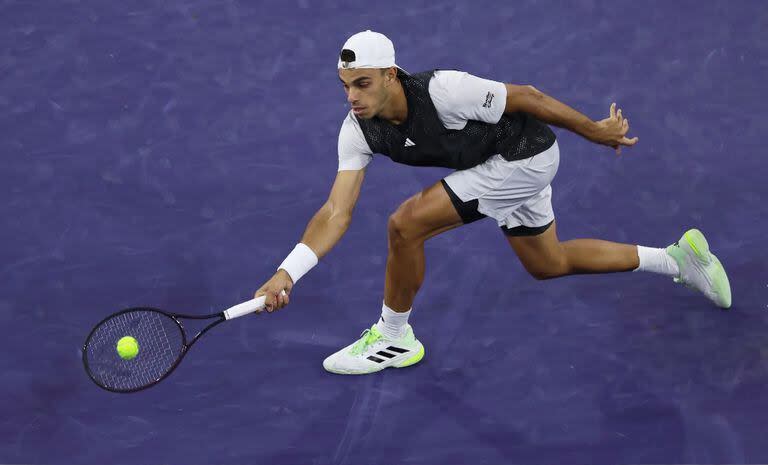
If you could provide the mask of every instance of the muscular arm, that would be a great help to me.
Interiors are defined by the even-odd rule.
[[[364,176],[364,170],[345,170],[338,172],[327,201],[315,214],[308,224],[301,241],[312,249],[315,254],[320,258],[328,253],[343,236],[351,222],[352,214],[357,201]]]
[[[338,172],[327,201],[315,214],[309,223],[302,238],[301,242],[310,248],[318,258],[324,256],[341,238],[346,231],[351,221],[352,212],[357,201],[364,176],[364,169],[355,171],[347,170]],[[265,308],[269,312],[282,308],[289,303],[291,290],[294,284],[292,277],[286,269],[280,267],[270,279],[256,291],[254,297],[265,296]],[[300,249],[296,248],[289,257]]]
[[[533,86],[506,84],[507,92],[507,99],[505,113],[520,112],[528,113],[543,122],[570,130],[588,139],[595,130],[596,123],[586,116],[565,104],[541,92]]]
[[[523,112],[531,115],[543,122],[567,129],[593,142],[614,147],[618,151],[621,145],[634,145],[637,141],[637,137],[629,139],[625,136],[629,129],[628,119],[623,118],[621,110],[616,111],[615,104],[611,106],[609,118],[596,122],[569,106],[541,92],[532,86],[506,84],[507,94],[505,113]]]

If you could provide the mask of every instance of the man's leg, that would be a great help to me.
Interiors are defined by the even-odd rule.
[[[709,251],[708,243],[701,232],[694,229],[687,231],[679,241],[665,249],[649,248],[594,239],[580,239],[561,242],[557,238],[555,222],[541,234],[529,236],[506,236],[527,271],[537,279],[549,279],[574,274],[632,271],[637,269],[651,271],[674,277],[676,281],[685,283],[705,294],[707,298],[721,308],[729,308],[731,304],[731,292],[728,277],[722,265],[716,256]]]
[[[639,266],[638,249],[636,245],[624,244],[594,239],[579,239],[560,242],[556,232],[556,224],[554,221],[547,230],[540,234],[532,236],[507,236],[507,240],[515,251],[521,262],[528,272],[537,279],[549,279],[573,274],[623,272],[635,270]]]
[[[389,219],[388,228],[389,251],[385,279],[385,295],[381,319],[369,330],[365,331],[359,340],[324,359],[323,365],[326,370],[338,374],[361,374],[372,373],[390,367],[402,368],[420,362],[426,351],[407,323],[411,306],[423,280],[425,266],[423,245],[426,240],[436,235],[464,224],[441,183],[436,183],[403,203]]]
[[[462,225],[463,221],[455,209],[444,187],[438,182],[407,200],[390,216],[388,224],[388,255],[386,268],[384,304],[396,312],[405,312],[409,310],[424,278],[425,262],[423,245],[426,240],[436,235]]]

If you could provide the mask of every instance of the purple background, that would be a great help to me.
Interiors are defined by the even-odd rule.
[[[0,327],[4,328],[0,361],[0,462],[79,464],[201,463],[408,464],[766,462],[765,413],[768,409],[768,253],[764,248],[768,219],[765,149],[768,9],[762,1],[389,2],[233,1],[0,1]],[[405,198],[440,179],[447,171],[399,166],[378,156],[369,169],[353,224],[341,244],[295,289],[291,306],[275,315],[238,320],[209,333],[169,379],[149,391],[123,396],[100,391],[83,373],[79,348],[94,322],[123,306],[150,305],[180,312],[209,313],[249,298],[297,241],[311,215],[323,203],[336,171],[336,137],[347,108],[335,67],[339,47],[350,34],[369,28],[390,35],[405,69],[455,68],[500,81],[531,84],[598,119],[618,100],[641,142],[620,158],[569,133],[558,131],[562,160],[553,191],[560,238],[593,237],[659,246],[674,242],[689,226],[702,228],[730,274],[735,303],[730,313],[717,310],[703,298],[656,275],[632,273],[537,282],[525,273],[494,223],[487,219],[427,242],[427,277],[411,320],[428,353],[420,366],[366,377],[338,377],[323,372],[321,359],[350,342],[378,317],[382,297],[387,217]]]

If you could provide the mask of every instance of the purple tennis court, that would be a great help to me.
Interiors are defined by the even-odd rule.
[[[5,329],[0,366],[0,462],[21,464],[266,463],[274,464],[765,463],[768,371],[768,189],[765,150],[768,55],[768,9],[759,1],[470,2],[146,1],[121,2],[0,0],[0,268],[0,326]],[[369,166],[351,226],[341,242],[294,288],[288,308],[222,324],[199,341],[171,376],[150,390],[120,395],[99,389],[83,371],[82,344],[94,324],[121,308],[145,305],[182,313],[211,314],[251,298],[300,239],[309,219],[325,201],[338,169],[337,138],[349,109],[336,65],[343,42],[366,28],[384,33],[394,41],[398,64],[410,72],[451,68],[506,83],[530,84],[595,119],[604,118],[611,102],[619,102],[640,141],[620,155],[559,128],[560,167],[551,189],[560,239],[593,238],[665,248],[689,228],[701,229],[728,272],[734,303],[727,312],[666,277],[643,272],[577,276],[538,282],[525,270],[493,220],[484,218],[426,241],[426,276],[409,319],[427,352],[419,365],[362,376],[337,376],[323,370],[323,359],[348,344],[379,318],[384,290],[388,218],[403,201],[449,174],[451,169],[406,167],[378,154]]]

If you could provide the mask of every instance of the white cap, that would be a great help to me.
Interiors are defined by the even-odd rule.
[[[367,68],[387,68],[395,66],[395,51],[392,41],[383,34],[369,30],[353,34],[344,44],[338,60],[337,68],[344,69]]]

